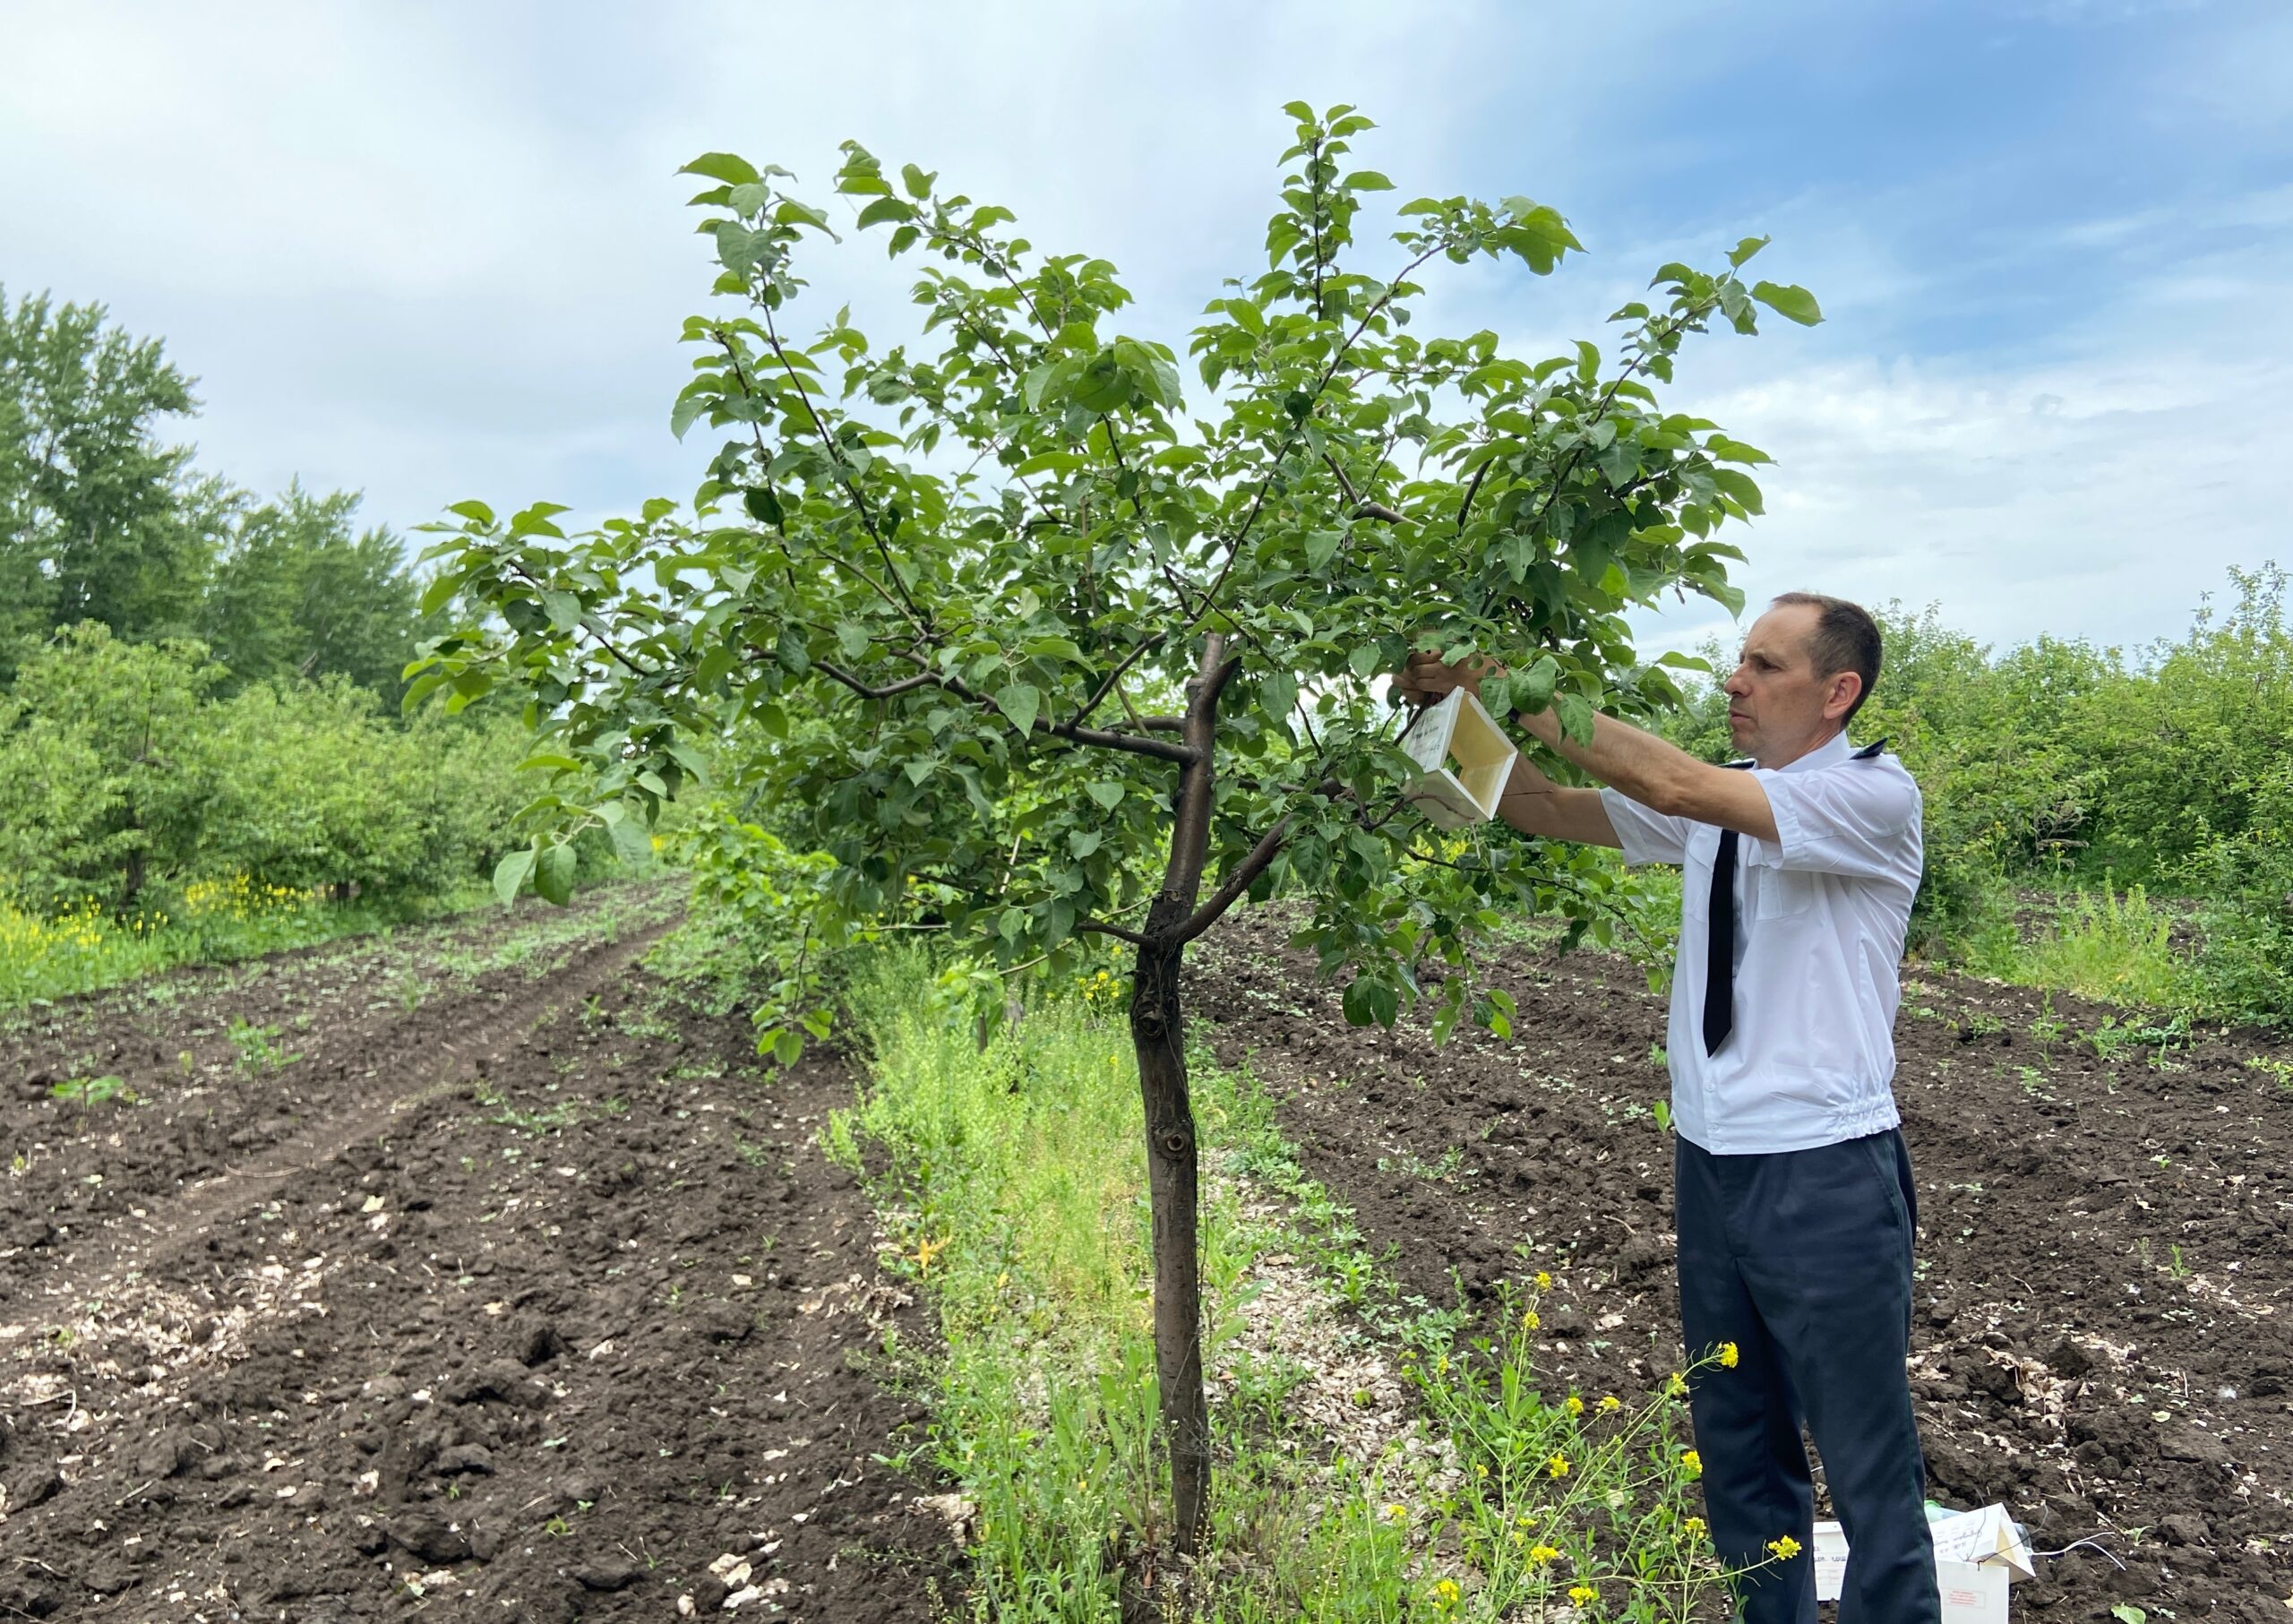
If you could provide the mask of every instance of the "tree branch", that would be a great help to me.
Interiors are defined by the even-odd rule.
[[[1086,700],[1070,721],[1073,725],[1084,722],[1113,689],[1131,666],[1166,640],[1166,633],[1157,632],[1137,645],[1117,664]]]
[[[1148,946],[1148,939],[1140,933],[1094,918],[1086,917],[1078,921],[1074,928],[1078,933],[1086,932],[1107,935],[1138,947]]]
[[[1031,731],[1077,744],[1135,753],[1185,765],[1196,760],[1196,752],[1189,744],[1062,723],[1052,723],[1038,716]],[[977,707],[992,708],[992,700],[959,681],[931,669],[885,685],[872,685],[831,662],[815,660],[813,665],[820,672],[863,698],[879,700],[925,687],[936,687]]]
[[[916,604],[900,579],[885,539],[841,451],[814,405],[802,378],[790,363],[777,333],[769,305],[760,305],[766,339],[797,394],[827,455],[837,468],[839,480],[854,503],[855,512],[883,562],[888,575],[912,622],[928,637],[934,636],[929,619]]]
[[[1275,824],[1243,859],[1229,871],[1215,893],[1164,939],[1171,946],[1179,946],[1193,940],[1218,920],[1271,864],[1285,844],[1295,816],[1287,813]]]
[[[942,685],[935,674],[921,674],[881,686],[871,686],[851,674],[827,661],[815,661],[813,666],[822,673],[867,700],[882,700],[923,687]]]
[[[1406,522],[1404,515],[1384,504],[1361,497],[1357,492],[1342,467],[1331,454],[1324,452],[1323,460],[1335,477],[1354,515],[1374,519],[1391,524]]]
[[[1294,421],[1259,485],[1244,520],[1229,543],[1226,557],[1218,573],[1203,595],[1204,608],[1197,613],[1185,631],[1189,632],[1204,618],[1228,575],[1261,511],[1282,462],[1302,432],[1303,416]],[[1348,353],[1371,322],[1381,315],[1413,273],[1448,245],[1445,239],[1433,245],[1404,267],[1380,296],[1362,314],[1331,358],[1310,392],[1306,416],[1310,416]]]

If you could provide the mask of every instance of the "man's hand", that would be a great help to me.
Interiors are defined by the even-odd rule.
[[[1436,653],[1422,651],[1410,655],[1404,671],[1393,678],[1393,689],[1413,706],[1422,707],[1439,701],[1456,688],[1464,688],[1479,699],[1481,681],[1507,675],[1504,666],[1477,654],[1454,666],[1444,663]]]

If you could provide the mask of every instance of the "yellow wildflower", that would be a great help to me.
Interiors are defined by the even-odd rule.
[[[1450,1362],[1445,1353],[1438,1357],[1435,1368],[1437,1375],[1446,1375],[1450,1368]]]
[[[1731,1369],[1737,1368],[1739,1362],[1739,1351],[1737,1344],[1731,1341],[1721,1345],[1719,1351],[1719,1362],[1723,1368]]]
[[[1489,1470],[1486,1465],[1481,1463],[1475,1463],[1475,1474],[1477,1478],[1485,1480],[1489,1475]]]
[[[1524,1314],[1524,1328],[1532,1331],[1537,1330],[1541,1326],[1541,1317],[1535,1310],[1530,1310]]]
[[[1557,1548],[1540,1542],[1530,1550],[1529,1558],[1532,1563],[1540,1566],[1548,1565],[1560,1557],[1561,1553]]]
[[[1699,1477],[1701,1473],[1701,1462],[1699,1453],[1693,1448],[1681,1452],[1680,1464],[1690,1479]]]
[[[1683,1531],[1686,1535],[1691,1538],[1701,1536],[1706,1528],[1703,1517],[1692,1516],[1684,1519]]]
[[[1549,1476],[1555,1480],[1567,1475],[1572,1467],[1566,1456],[1557,1453],[1548,1458],[1547,1468]]]
[[[1455,1580],[1444,1578],[1436,1582],[1431,1588],[1431,1595],[1436,1607],[1444,1611],[1454,1609],[1457,1604],[1462,1592]]]
[[[1581,1605],[1599,1600],[1596,1587],[1589,1585],[1580,1584],[1572,1586],[1569,1592],[1570,1602]]]
[[[1616,1396],[1604,1396],[1599,1402],[1598,1409],[1604,1413],[1613,1413],[1621,1408],[1621,1402]]]
[[[1565,1413],[1573,1417],[1581,1415],[1584,1408],[1583,1398],[1572,1393],[1565,1401],[1563,1406]]]
[[[1550,1290],[1553,1285],[1552,1277],[1549,1272],[1539,1270],[1534,1277],[1534,1284],[1540,1291]]]
[[[1787,1561],[1797,1555],[1801,1549],[1799,1542],[1792,1535],[1786,1534],[1768,1542],[1766,1547],[1777,1559]]]
[[[1675,1371],[1669,1377],[1667,1386],[1667,1393],[1675,1396],[1685,1395],[1688,1390],[1688,1385],[1682,1373]]]
[[[1386,1509],[1386,1516],[1388,1521],[1398,1525],[1406,1522],[1408,1514],[1406,1506],[1399,1502],[1388,1504]]]

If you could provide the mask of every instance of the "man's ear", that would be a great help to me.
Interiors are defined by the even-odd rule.
[[[1823,713],[1825,720],[1834,720],[1843,717],[1861,694],[1863,686],[1859,674],[1851,669],[1835,674],[1829,681]]]

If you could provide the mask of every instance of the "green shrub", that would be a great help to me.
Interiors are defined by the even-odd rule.
[[[196,642],[129,643],[90,623],[71,629],[30,656],[0,700],[0,855],[17,907],[34,915],[56,915],[90,899],[124,917],[165,910],[192,885],[242,878],[262,887],[394,901],[441,896],[483,876],[510,840],[509,826],[522,799],[514,773],[524,730],[507,717],[424,715],[403,726],[370,694],[339,677],[322,683],[257,683],[221,698],[224,673]]]
[[[2181,878],[2209,900],[2199,909],[2198,926],[2203,944],[2195,972],[2203,1000],[2212,1011],[2229,1018],[2272,1024],[2293,1023],[2293,760],[2281,760],[2251,786],[2251,823],[2237,834],[2211,836],[2181,867]]]

